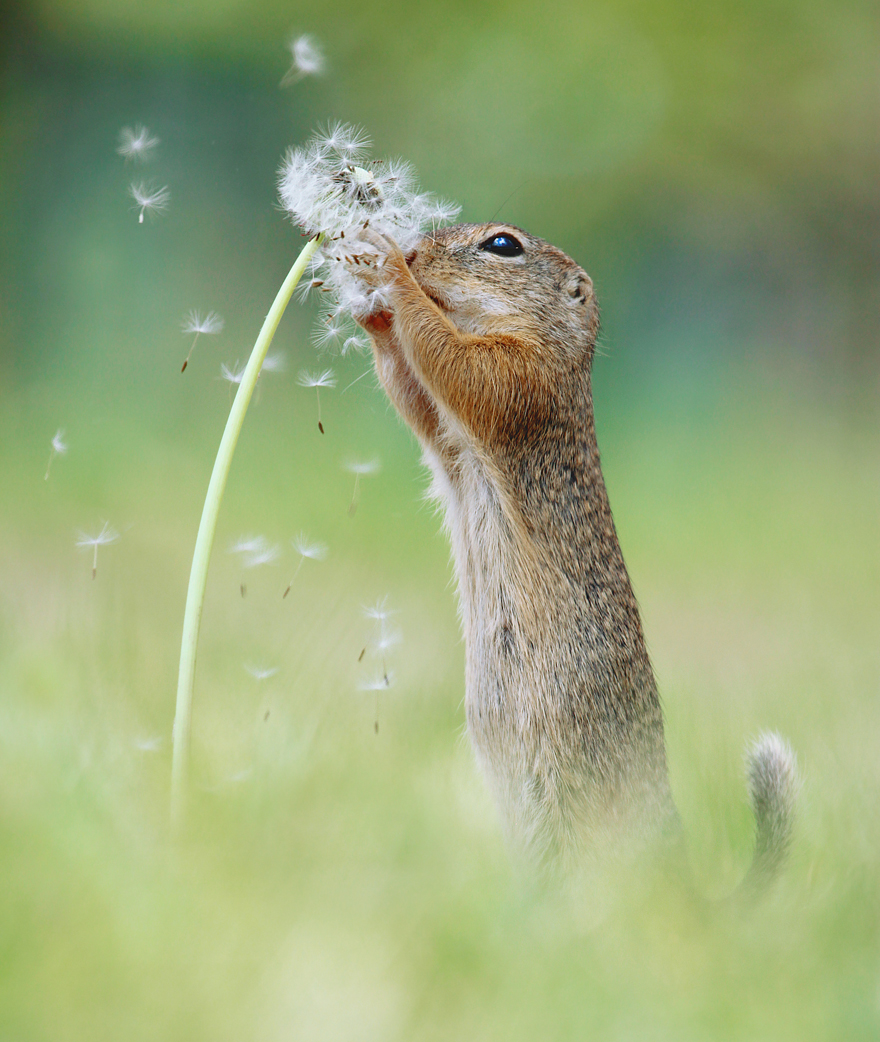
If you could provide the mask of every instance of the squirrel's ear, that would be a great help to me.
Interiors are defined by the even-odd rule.
[[[591,279],[584,272],[579,272],[572,275],[566,283],[566,288],[573,301],[580,305],[584,304],[592,298],[593,294],[593,285]]]

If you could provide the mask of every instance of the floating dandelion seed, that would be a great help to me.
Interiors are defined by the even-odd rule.
[[[393,613],[387,606],[387,597],[378,600],[375,605],[363,608],[364,615],[378,623],[378,636],[367,645],[373,648],[373,653],[382,660],[382,673],[377,677],[361,685],[363,689],[376,691],[376,715],[374,730],[378,733],[379,700],[378,692],[391,686],[394,676],[387,666],[387,652],[402,640],[399,631],[389,629],[387,623]],[[358,658],[358,663],[362,660],[366,651],[366,646]]]
[[[159,750],[163,744],[161,737],[156,736],[139,738],[134,740],[133,744],[135,748],[142,752],[154,752]]]
[[[353,516],[359,503],[360,483],[360,477],[374,475],[380,471],[380,462],[377,458],[372,460],[360,462],[356,461],[349,461],[344,464],[345,469],[354,474],[355,479],[352,497],[348,512],[350,516]]]
[[[146,161],[151,158],[152,153],[160,142],[159,138],[152,136],[145,126],[139,124],[134,127],[123,127],[119,134],[119,144],[116,151],[127,160]]]
[[[230,367],[223,363],[220,364],[221,378],[231,385],[236,385],[240,384],[246,368],[246,364],[241,364],[237,361]]]
[[[308,388],[314,387],[316,391],[318,418],[317,423],[320,433],[324,434],[324,429],[322,423],[321,416],[320,387],[332,388],[336,386],[337,380],[332,370],[328,369],[320,373],[313,374],[306,370],[302,370],[297,379],[298,385]]]
[[[149,215],[157,215],[163,213],[168,207],[170,200],[170,190],[166,187],[156,188],[142,182],[130,184],[129,193],[135,201],[135,208],[139,208],[139,223],[143,224],[145,213]]]
[[[80,532],[76,545],[81,548],[93,548],[92,579],[96,578],[98,546],[107,545],[116,541],[120,538],[119,533],[110,527],[108,522],[104,522],[102,529],[96,536],[90,536],[84,533]]]
[[[401,161],[369,161],[365,158],[370,141],[362,129],[336,122],[300,148],[289,150],[279,173],[279,189],[282,205],[308,236],[323,232],[324,240],[314,259],[312,286],[336,300],[315,338],[319,345],[342,343],[345,351],[364,344],[359,337],[346,334],[344,316],[368,314],[382,306],[386,291],[374,278],[364,278],[363,271],[374,270],[379,257],[376,247],[361,236],[367,228],[393,239],[405,253],[415,245],[425,230],[452,219],[460,208],[417,189],[413,168]]]
[[[244,664],[245,670],[253,677],[259,681],[265,680],[270,678],[278,673],[278,667],[272,667],[260,666],[252,664]]]
[[[249,554],[261,551],[268,544],[264,536],[241,536],[230,545],[228,552],[235,554]]]
[[[377,640],[374,643],[374,653],[379,657],[384,658],[389,650],[401,642],[402,638],[400,631],[394,630],[390,630],[381,633]]]
[[[395,676],[393,671],[388,671],[367,680],[363,681],[359,684],[360,689],[366,691],[380,691],[388,689],[394,682]]]
[[[260,401],[262,389],[262,379],[263,374],[281,373],[286,369],[286,358],[283,352],[279,351],[266,356],[260,369],[255,387],[255,404]],[[232,386],[240,384],[243,380],[247,365],[236,362],[235,367],[229,367],[221,364],[221,377],[230,384],[230,393]]]
[[[331,348],[341,343],[348,333],[348,328],[346,320],[343,316],[330,313],[326,313],[319,321],[312,334],[312,340],[319,349]],[[347,337],[346,342],[352,337]]]
[[[281,81],[280,86],[285,87],[294,83],[307,76],[321,74],[325,67],[325,60],[319,45],[311,35],[301,35],[292,39],[288,45],[292,60],[292,65]]]
[[[283,351],[277,351],[267,355],[261,368],[261,373],[280,373],[285,371],[287,364],[287,360]]]
[[[344,342],[341,349],[341,354],[344,356],[352,351],[365,351],[369,346],[369,341],[363,336],[355,334],[348,337]]]
[[[46,471],[44,476],[44,480],[48,480],[51,466],[53,460],[56,455],[63,455],[67,453],[68,447],[63,438],[64,430],[58,429],[51,442],[51,449]]]
[[[369,692],[370,691],[375,692],[375,708],[374,733],[378,735],[379,729],[379,700],[381,692],[390,688],[394,682],[394,673],[384,669],[383,673],[372,678],[361,682],[359,685],[360,690]]]
[[[207,313],[203,318],[198,311],[192,310],[187,314],[182,325],[183,334],[194,334],[194,338],[187,356],[181,368],[181,372],[185,371],[199,336],[203,334],[212,335],[220,333],[224,326],[224,319],[213,311]]]
[[[383,623],[395,612],[387,607],[387,596],[378,600],[375,605],[365,606],[361,609],[366,617],[374,620]]]
[[[229,548],[229,553],[242,555],[242,567],[249,568],[257,567],[275,562],[280,555],[280,547],[276,544],[270,544],[264,536],[244,536],[233,542]]]
[[[229,553],[242,555],[242,566],[249,569],[272,563],[277,560],[280,555],[280,547],[269,543],[263,536],[244,536],[233,542],[229,548]],[[246,596],[247,588],[245,583],[240,581],[240,591],[242,599]]]
[[[378,624],[378,635],[371,643],[374,654],[383,659],[383,670],[385,670],[385,660],[388,650],[398,644],[402,638],[400,631],[388,629],[388,620],[395,612],[387,608],[387,597],[380,599],[375,605],[362,608],[364,615]]]
[[[328,551],[326,544],[310,542],[304,534],[300,533],[292,540],[292,544],[300,559],[290,581],[282,595],[282,599],[287,597],[305,559],[320,561],[326,558]]]

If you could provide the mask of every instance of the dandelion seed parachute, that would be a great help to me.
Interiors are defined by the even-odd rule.
[[[322,561],[327,557],[328,549],[325,544],[310,541],[304,533],[299,533],[292,541],[292,546],[300,558],[293,575],[282,595],[282,600],[287,597],[304,561],[308,559]]]
[[[349,460],[344,463],[344,468],[357,476],[365,476],[377,474],[381,468],[380,462],[377,458],[372,460],[362,461]]]
[[[324,560],[328,553],[328,548],[325,544],[317,542],[311,542],[304,533],[299,533],[292,541],[292,545],[297,554],[304,558],[312,559],[317,561]]]
[[[388,631],[382,624],[382,631],[374,644],[374,654],[380,657],[384,657],[390,649],[402,642],[402,634],[397,630]]]
[[[227,382],[234,385],[240,384],[246,368],[245,364],[241,364],[237,362],[231,367],[223,363],[220,364],[221,378]]]
[[[261,373],[278,373],[283,372],[286,368],[286,357],[282,351],[278,351],[267,355],[261,368]]]
[[[311,35],[301,35],[292,39],[288,45],[292,61],[291,67],[285,75],[281,82],[280,86],[288,86],[307,76],[322,74],[325,68],[325,58],[316,40]]]
[[[394,612],[387,607],[388,596],[379,599],[374,605],[364,606],[362,609],[363,614],[368,618],[380,621],[389,618]]]
[[[111,527],[108,522],[104,522],[102,528],[98,534],[94,536],[90,536],[85,533],[80,532],[76,544],[77,547],[85,549],[91,548],[93,552],[92,578],[96,578],[98,547],[104,545],[108,545],[117,541],[120,537],[119,533]]]
[[[332,388],[336,386],[337,380],[332,370],[328,369],[318,373],[312,373],[307,370],[302,370],[297,377],[297,382],[300,386],[308,388],[322,388],[320,387]]]
[[[358,685],[361,691],[380,691],[388,689],[394,684],[395,678],[394,672],[390,670],[362,682]]]
[[[158,736],[151,736],[134,739],[133,744],[138,751],[145,752],[153,752],[159,750],[162,745],[162,738]]]
[[[152,216],[161,214],[167,209],[170,201],[170,191],[167,186],[159,188],[149,186],[143,182],[130,184],[129,193],[136,203],[135,208],[139,208],[139,223],[143,223],[145,214]]]
[[[215,311],[208,312],[203,318],[198,311],[191,310],[187,315],[182,324],[182,330],[184,334],[194,334],[194,339],[180,371],[185,371],[200,334],[213,335],[222,331],[225,322]]]
[[[159,138],[152,136],[145,126],[139,124],[134,127],[123,127],[119,134],[119,144],[116,151],[127,160],[147,161],[152,153],[160,142]]]
[[[221,332],[224,326],[224,321],[222,317],[212,310],[203,317],[197,310],[190,310],[182,323],[182,331],[186,334],[208,334],[212,335]]]
[[[256,680],[261,681],[270,678],[278,673],[278,667],[269,667],[246,663],[243,668]]]
[[[229,553],[238,554],[247,554],[259,552],[268,545],[267,540],[262,536],[251,536],[249,535],[240,537],[232,542],[229,548]]]
[[[275,562],[279,558],[281,551],[277,544],[270,544],[264,536],[244,536],[233,542],[229,548],[229,553],[242,555],[242,567],[252,568]]]
[[[64,431],[59,428],[53,437],[51,443],[51,449],[44,478],[44,480],[48,480],[53,459],[57,455],[63,455],[67,453],[68,447],[66,443],[63,439]]]

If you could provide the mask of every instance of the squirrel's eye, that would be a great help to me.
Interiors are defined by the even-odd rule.
[[[501,233],[491,237],[480,244],[479,249],[506,257],[518,256],[524,252],[522,244],[513,236],[505,233]]]

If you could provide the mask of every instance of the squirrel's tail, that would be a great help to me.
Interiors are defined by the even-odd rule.
[[[788,744],[777,734],[768,732],[759,736],[747,752],[748,779],[750,796],[756,823],[756,843],[753,861],[742,885],[743,890],[761,890],[769,883],[785,859],[791,840],[796,797],[800,786],[795,756]]]

